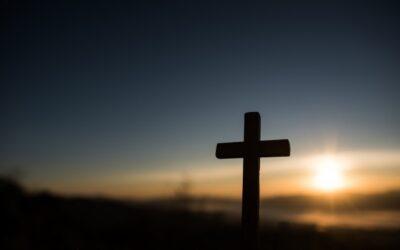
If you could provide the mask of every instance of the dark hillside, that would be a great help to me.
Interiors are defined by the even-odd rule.
[[[230,220],[221,213],[209,213],[191,212],[181,209],[167,209],[154,206],[112,200],[93,198],[64,198],[49,193],[31,194],[26,192],[14,182],[8,179],[0,179],[0,218],[2,231],[0,241],[0,249],[131,249],[237,249],[240,244],[240,227],[238,223]],[[279,223],[279,224],[261,229],[261,249],[399,249],[400,243],[400,231],[392,230],[382,230],[368,231],[344,229],[333,229],[322,231],[313,226]]]

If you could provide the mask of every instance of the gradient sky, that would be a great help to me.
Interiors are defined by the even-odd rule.
[[[289,138],[292,146],[292,158],[262,160],[262,192],[274,194],[283,186],[297,190],[295,182],[307,175],[307,159],[328,152],[347,157],[353,164],[353,172],[378,190],[388,184],[387,189],[400,187],[400,28],[399,5],[394,1],[319,1],[311,2],[287,1],[261,2],[213,1],[136,1],[128,5],[114,1],[33,1],[27,4],[20,1],[2,1],[1,6],[1,74],[0,173],[21,172],[23,181],[32,188],[44,188],[67,193],[98,193],[129,196],[163,195],[170,194],[182,180],[188,179],[198,193],[231,195],[240,195],[241,160],[217,160],[214,155],[216,142],[243,140],[243,112],[259,111],[262,118],[262,139]]]

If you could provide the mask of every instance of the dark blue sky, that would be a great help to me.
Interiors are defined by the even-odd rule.
[[[1,48],[1,129],[0,162],[2,171],[18,166],[29,176],[45,176],[50,179],[70,171],[75,178],[81,171],[91,173],[106,170],[160,168],[188,165],[192,162],[213,162],[215,142],[242,139],[243,113],[247,111],[260,111],[263,121],[263,138],[291,138],[293,154],[304,154],[321,150],[334,140],[336,147],[345,150],[366,149],[397,149],[400,145],[400,70],[400,9],[396,1],[323,1],[307,2],[293,1],[258,2],[242,1],[141,1],[127,5],[117,1],[34,1],[28,3],[9,1],[2,3]]]

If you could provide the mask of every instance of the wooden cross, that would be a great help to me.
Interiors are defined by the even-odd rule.
[[[217,159],[237,158],[243,158],[243,178],[242,201],[242,245],[243,249],[253,250],[258,248],[258,233],[259,211],[259,181],[260,157],[269,157],[290,156],[290,145],[288,139],[278,140],[268,140],[260,141],[260,114],[257,112],[245,113],[244,134],[244,142],[217,143],[216,154]]]

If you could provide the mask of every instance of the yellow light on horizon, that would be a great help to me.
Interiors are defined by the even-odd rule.
[[[332,156],[326,156],[319,159],[316,163],[314,168],[315,172],[313,182],[315,188],[322,191],[329,192],[337,191],[345,186],[345,182],[343,172],[343,167],[339,161]]]

